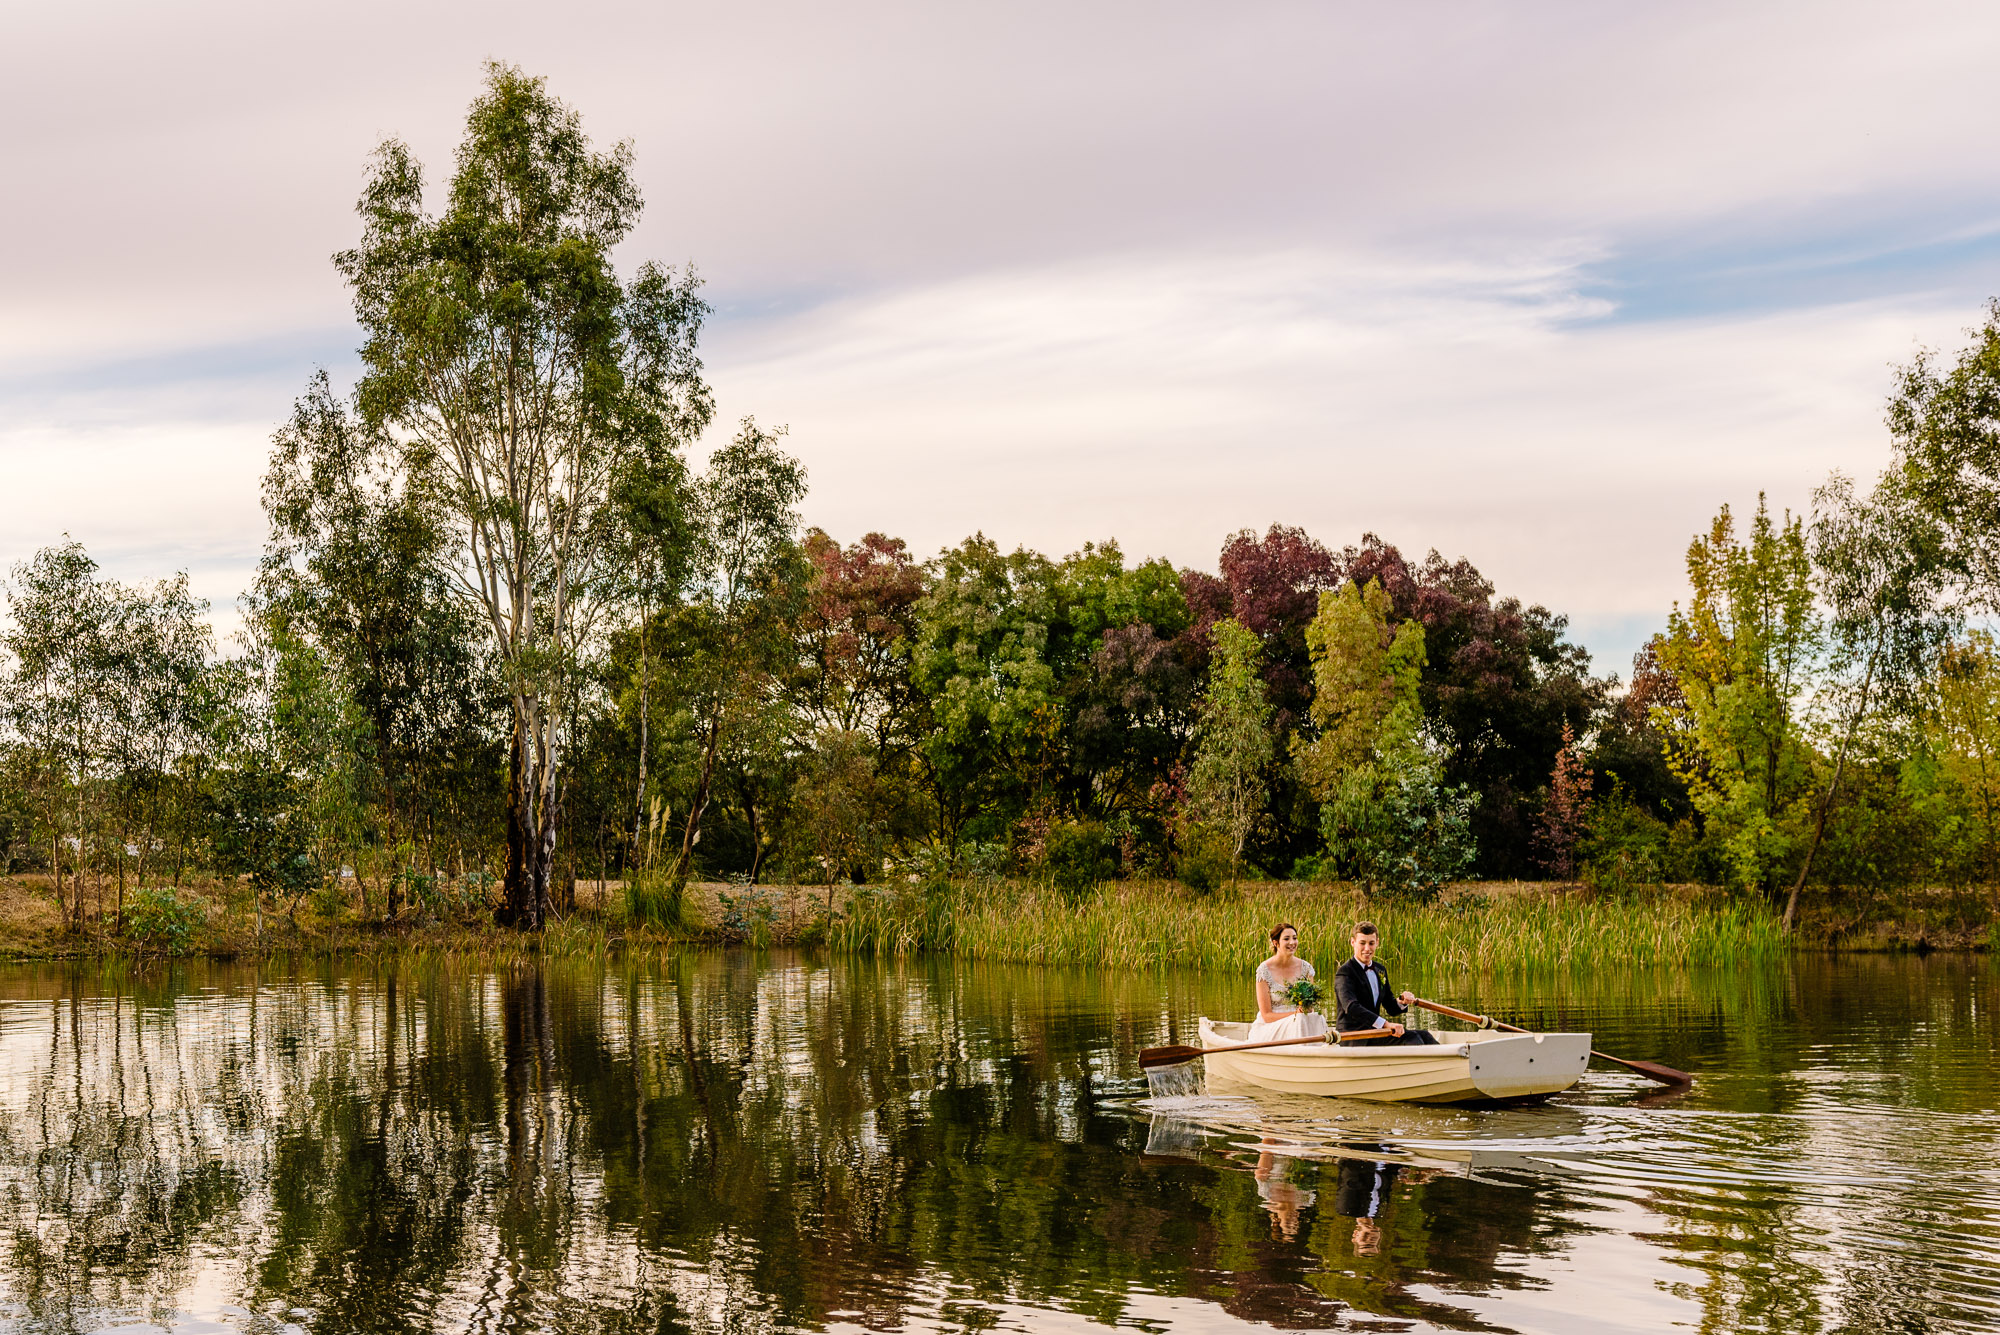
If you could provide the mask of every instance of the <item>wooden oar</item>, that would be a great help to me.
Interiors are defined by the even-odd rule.
[[[1324,1044],[1331,1040],[1348,1041],[1382,1037],[1384,1032],[1378,1028],[1361,1031],[1204,1048],[1184,1045],[1168,1046],[1141,1050],[1139,1063],[1143,1070],[1180,1064],[1215,1053],[1314,1043]]]
[[[1625,1059],[1593,1050],[1591,1056],[1626,1067],[1662,1084],[1671,1085],[1690,1085],[1693,1077],[1689,1074],[1658,1063]],[[1414,1004],[1436,1012],[1486,1027],[1513,1033],[1530,1033],[1535,1032],[1417,997]]]

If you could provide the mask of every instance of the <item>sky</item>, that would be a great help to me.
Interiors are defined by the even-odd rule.
[[[441,186],[488,59],[544,76],[599,144],[630,141],[648,208],[618,262],[693,263],[716,310],[703,338],[721,438],[741,416],[783,426],[812,479],[804,517],[844,540],[883,530],[927,556],[975,531],[1060,556],[1094,540],[1211,571],[1229,533],[1290,523],[1338,549],[1374,532],[1405,550],[1471,559],[1501,591],[1564,613],[1602,671],[1621,671],[1684,590],[1683,551],[1720,505],[1803,509],[1832,469],[1871,478],[1890,457],[1882,416],[1894,369],[1925,347],[1953,349],[2000,288],[1999,9],[1979,4],[1285,4],[733,5],[121,4],[6,1],[0,106],[12,131],[0,145],[0,475],[7,480],[0,570],[69,533],[123,581],[187,572],[226,630],[265,538],[258,491],[270,436],[318,366],[351,384],[359,339],[332,255],[359,235],[353,209],[373,147],[402,138]]]

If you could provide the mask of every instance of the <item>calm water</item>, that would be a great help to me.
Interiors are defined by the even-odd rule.
[[[1190,1037],[1197,1014],[1244,1015],[1248,986],[1224,979],[714,953],[643,962],[573,962],[489,972],[462,966],[164,967],[140,973],[21,966],[0,973],[0,1332],[207,1331],[1149,1330],[1446,1330],[1975,1331],[2000,1325],[2000,971],[1967,959],[1806,960],[1775,968],[1693,976],[1442,982],[1399,960],[1399,979],[1534,1026],[1592,1029],[1602,1049],[1696,1070],[1695,1088],[1676,1097],[1612,1068],[1542,1108],[1459,1112],[1314,1101],[1148,1100],[1137,1049]]]

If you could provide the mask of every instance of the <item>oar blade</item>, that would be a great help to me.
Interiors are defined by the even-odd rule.
[[[1203,1048],[1188,1046],[1169,1046],[1142,1050],[1139,1056],[1139,1064],[1142,1069],[1150,1069],[1181,1064],[1204,1056]]]
[[[1601,1053],[1593,1053],[1593,1055],[1623,1066],[1664,1085],[1690,1085],[1694,1078],[1691,1074],[1654,1062],[1617,1058]]]

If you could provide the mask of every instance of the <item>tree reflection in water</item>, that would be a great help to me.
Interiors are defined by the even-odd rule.
[[[1844,1281],[1828,1257],[1784,1257],[1786,1230],[1824,1227],[1825,1205],[1773,1186],[1751,1211],[1672,1181],[1633,1184],[1503,1154],[1441,1172],[1348,1131],[1315,1142],[1146,1125],[1134,1054],[1220,1002],[1152,980],[710,953],[628,961],[235,968],[224,964],[127,973],[20,966],[0,973],[0,1172],[9,1218],[0,1289],[21,1308],[0,1330],[89,1331],[114,1318],[282,1304],[325,1332],[538,1329],[587,1332],[822,1328],[841,1318],[882,1330],[913,1323],[987,1328],[1003,1309],[1060,1307],[1108,1323],[1159,1316],[1164,1297],[1227,1317],[1305,1328],[1350,1325],[1363,1314],[1437,1328],[1494,1329],[1620,1209],[1648,1221],[1619,1241],[1646,1282],[1608,1298],[1608,1310],[1753,1330],[1830,1325],[1865,1292],[1894,1310],[1938,1311],[1937,1296],[1912,1278]],[[1732,1036],[1798,1054],[1811,1037],[1750,1034],[1734,982],[1674,1004]],[[1759,1154],[1810,1160],[1825,1126],[1793,1116],[1763,1131]],[[1572,1142],[1601,1132],[1574,1111],[1536,1122]],[[1739,1102],[1785,1104],[1788,1094],[1750,1091]]]

